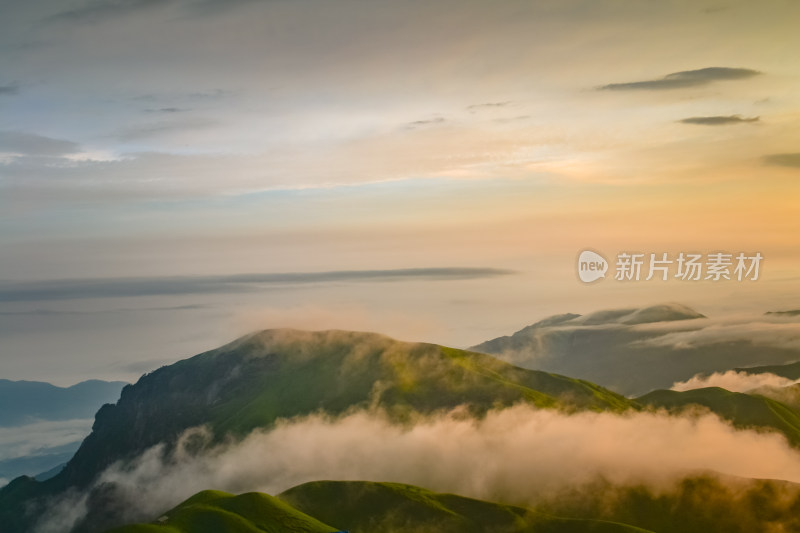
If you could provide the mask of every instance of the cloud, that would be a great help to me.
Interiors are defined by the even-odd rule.
[[[412,128],[419,126],[427,126],[437,124],[441,124],[447,121],[442,117],[435,117],[435,118],[419,120],[408,123],[408,126]]]
[[[795,310],[777,311],[770,311],[765,313],[765,315],[783,316],[787,317],[791,317],[800,316],[800,310],[796,309]]]
[[[155,312],[190,311],[209,308],[210,306],[202,304],[188,304],[186,305],[134,308],[120,308],[96,310],[77,310],[73,309],[67,310],[41,309],[4,311],[0,311],[0,316],[57,316],[80,315],[96,315],[100,314],[107,315],[110,313],[124,313]]]
[[[0,153],[7,153],[18,155],[44,157],[60,156],[77,153],[81,151],[80,145],[71,141],[59,139],[18,131],[0,131]]]
[[[217,126],[221,123],[217,120],[205,119],[200,117],[183,120],[179,120],[168,122],[161,122],[129,127],[122,130],[115,134],[115,139],[125,142],[152,138],[168,134],[207,129]],[[178,108],[173,108],[172,114],[176,112]]]
[[[465,108],[469,111],[477,111],[481,110],[502,108],[511,105],[512,101],[504,101],[500,102],[490,102],[470,105]]]
[[[284,273],[262,273],[219,276],[129,278],[46,280],[35,282],[0,282],[0,301],[28,301],[164,295],[223,293],[251,291],[265,285],[284,285],[347,282],[421,280],[458,280],[486,278],[513,274],[508,270],[489,268],[446,267],[442,268],[419,268],[384,270],[340,271]]]
[[[674,383],[671,390],[684,391],[709,387],[720,387],[733,392],[749,392],[763,387],[776,388],[782,388],[791,386],[800,382],[800,380],[792,380],[770,373],[751,374],[743,371],[730,370],[725,372],[716,372],[710,375],[697,374],[688,380]]]
[[[332,330],[380,332],[387,335],[406,338],[423,339],[436,338],[437,329],[442,327],[438,320],[428,315],[417,312],[401,312],[388,310],[384,308],[378,309],[340,302],[331,306],[313,305],[309,304],[296,306],[240,308],[235,312],[232,322],[234,327],[232,334],[239,336],[268,328],[287,328],[299,330],[315,331]]]
[[[767,346],[784,349],[795,350],[800,349],[800,325],[795,321],[785,319],[778,322],[753,321],[749,322],[724,322],[712,323],[706,327],[691,331],[676,331],[631,343],[632,346],[646,346],[669,347],[675,349],[685,349],[724,343],[744,342],[756,346]]]
[[[216,15],[236,8],[240,6],[259,3],[262,0],[200,0],[189,5],[189,9],[198,15],[204,16],[209,15]]]
[[[65,10],[48,17],[47,21],[61,21],[81,23],[95,23],[114,18],[128,15],[153,8],[161,7],[171,2],[171,0],[93,0],[86,2],[81,6],[73,9]]]
[[[675,72],[658,79],[642,81],[610,84],[598,87],[598,90],[666,90],[702,86],[718,81],[745,79],[761,74],[759,71],[743,68],[713,67],[701,68],[703,69]]]
[[[499,118],[495,119],[494,118],[495,122],[502,123],[510,123],[529,119],[531,115],[520,115],[520,116],[504,118]]]
[[[50,449],[83,440],[90,432],[94,421],[90,418],[58,421],[46,421],[36,422],[22,426],[10,427],[0,427],[0,460],[3,460],[46,453],[51,453]]]
[[[733,124],[750,123],[759,121],[759,117],[744,118],[739,115],[731,115],[729,116],[713,116],[691,117],[680,120],[679,122],[687,124],[716,126]]]
[[[15,95],[19,93],[19,84],[16,82],[4,85],[0,85],[0,96],[5,95]]]
[[[163,113],[167,114],[178,113],[188,111],[188,109],[186,109],[175,107],[164,107],[162,108],[151,108],[143,110],[147,113]]]
[[[793,153],[789,153],[771,154],[763,157],[764,163],[768,165],[789,167],[794,168],[800,168],[800,152]]]
[[[213,89],[198,91],[179,92],[173,93],[151,93],[141,94],[131,97],[130,100],[137,102],[169,102],[192,101],[212,101],[227,98],[235,94],[228,90],[218,88]]]
[[[319,415],[279,423],[273,431],[255,431],[240,442],[215,445],[209,431],[199,427],[185,432],[172,453],[163,444],[150,449],[132,462],[112,465],[95,481],[95,487],[111,488],[121,500],[119,508],[132,513],[124,519],[151,519],[204,487],[238,493],[255,490],[275,494],[304,482],[323,479],[405,482],[438,491],[497,501],[529,503],[556,491],[587,484],[601,478],[615,484],[642,483],[666,486],[688,474],[707,470],[747,478],[800,481],[800,456],[780,435],[737,430],[710,414],[677,417],[661,413],[583,413],[571,415],[519,405],[506,410],[491,412],[478,421],[457,412],[419,420],[412,426],[395,425],[378,413],[358,412],[337,420]],[[86,509],[88,492],[51,503],[36,531],[41,533],[67,530],[81,508]],[[208,444],[202,453],[193,453],[198,447]]]

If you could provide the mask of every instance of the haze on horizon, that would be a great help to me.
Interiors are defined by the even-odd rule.
[[[551,314],[680,302],[711,316],[799,308],[793,297],[800,282],[797,205],[800,194],[800,66],[797,62],[799,5],[779,0],[640,3],[632,1],[502,2],[461,1],[405,2],[209,0],[39,0],[4,7],[0,25],[0,295],[28,295],[0,298],[0,377],[72,384],[86,377],[130,378],[158,365],[220,345],[251,330],[283,326],[375,330],[400,338],[467,346],[507,333]],[[573,270],[577,253],[586,247],[604,252],[758,251],[765,256],[762,279],[753,283],[579,283]],[[233,286],[221,280],[242,274],[267,275],[268,281]],[[79,279],[95,289],[65,298],[64,281]],[[149,288],[138,296],[124,290],[133,278]]]

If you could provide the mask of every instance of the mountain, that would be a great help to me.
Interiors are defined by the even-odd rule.
[[[416,413],[430,413],[466,405],[475,414],[525,401],[537,406],[567,409],[622,410],[635,406],[630,400],[588,382],[537,371],[518,368],[489,356],[430,344],[401,342],[378,334],[337,331],[311,332],[291,330],[269,330],[244,337],[223,347],[165,367],[142,377],[135,385],[124,388],[117,405],[105,405],[98,411],[93,429],[63,473],[70,484],[84,485],[98,472],[116,460],[130,457],[157,443],[171,441],[188,428],[207,423],[219,438],[229,433],[241,437],[258,427],[269,427],[279,418],[289,418],[320,411],[335,415],[353,408],[380,408],[401,421]]]
[[[790,443],[796,447],[800,446],[800,412],[782,402],[761,395],[733,392],[717,387],[711,387],[680,392],[671,390],[658,390],[637,398],[637,402],[647,406],[678,411],[697,405],[705,407],[724,419],[732,422],[735,427],[746,429],[758,428],[777,431],[786,436]]]
[[[448,494],[438,494],[419,487],[392,483],[322,481],[305,484],[291,489],[275,498],[261,493],[249,493],[236,496],[216,491],[202,491],[151,523],[123,526],[107,533],[202,533],[211,532],[244,533],[271,532],[324,533],[347,530],[351,533],[384,533],[395,532],[480,533],[488,531],[496,533],[647,533],[645,530],[617,523],[582,519],[557,518],[523,508],[505,505]],[[335,524],[340,530],[325,524]]]
[[[752,374],[771,373],[788,379],[795,380],[800,379],[800,362],[794,362],[792,363],[777,365],[769,365],[746,367],[736,368],[735,371],[746,372]]]
[[[721,530],[726,533],[789,532],[800,530],[800,519],[796,511],[800,502],[800,486],[785,482],[764,480],[747,480],[711,475],[695,475],[683,479],[673,486],[665,485],[655,489],[640,485],[619,487],[600,480],[591,485],[560,494],[531,508],[503,504],[435,492],[406,484],[353,481],[317,481],[291,488],[274,498],[260,493],[249,493],[237,496],[215,491],[202,491],[150,523],[129,525],[111,530],[106,533],[200,533],[224,531],[229,533],[302,532],[399,533],[403,532],[470,533],[704,533]],[[558,516],[578,516],[582,518],[562,518]]]
[[[410,485],[391,483],[327,481],[302,484],[283,493],[279,497],[301,511],[353,533],[383,533],[407,531],[435,531],[439,533],[480,533],[484,532],[507,533],[539,532],[544,533],[630,533],[647,531],[624,524],[586,519],[568,519],[551,516],[521,507],[500,504],[449,494],[440,494]]]
[[[30,381],[11,381],[0,378],[0,427],[18,426],[37,421],[50,421],[89,418],[93,417],[99,407],[105,403],[114,402],[119,398],[120,392],[127,383],[121,382],[110,382],[95,380],[88,380],[66,388],[55,386],[49,383]]]
[[[0,451],[0,486],[5,485],[6,481],[21,475],[33,476],[67,462],[72,457],[91,428],[91,418],[103,404],[116,401],[125,383],[93,380],[64,388],[43,382],[0,380],[0,428],[8,437],[3,438],[4,447]]]
[[[50,473],[51,469],[62,467],[68,462],[78,448],[81,443],[71,443],[67,446],[62,446],[54,449],[61,449],[65,450],[54,453],[39,453],[8,459],[0,460],[0,477],[7,479],[12,479],[24,475],[34,476],[38,479],[41,477],[53,477],[44,475]]]
[[[187,428],[206,425],[217,443],[246,436],[255,428],[271,428],[278,420],[319,413],[335,416],[359,410],[379,410],[400,424],[412,425],[420,415],[458,409],[478,417],[493,409],[524,402],[543,408],[573,412],[585,410],[615,412],[661,407],[679,410],[690,404],[704,405],[742,427],[763,427],[782,431],[795,443],[798,438],[797,412],[783,404],[758,395],[738,395],[719,389],[675,393],[663,390],[633,401],[587,381],[514,366],[488,355],[430,344],[401,342],[378,334],[337,331],[266,330],[241,338],[225,346],[161,368],[125,387],[116,405],[106,404],[96,414],[92,432],[63,470],[45,482],[21,476],[0,490],[0,522],[3,533],[27,533],[59,494],[85,494],[88,514],[75,531],[91,533],[123,524],[126,516],[137,516],[130,494],[122,494],[113,482],[93,484],[98,474],[113,463],[137,457],[155,444],[166,443],[167,449]],[[628,524],[651,531],[761,531],[768,518],[730,520],[740,508],[753,509],[774,490],[774,514],[784,521],[791,511],[777,506],[794,500],[795,488],[784,498],[784,486],[771,484],[727,493],[712,481],[687,481],[678,496],[647,492],[646,488],[601,486],[589,491],[581,487],[529,509],[477,501],[391,484],[305,484],[280,496],[292,509],[280,508],[300,520],[295,512],[313,517],[324,527],[380,531],[378,520],[386,520],[386,531],[405,531],[415,524],[424,531],[485,531],[489,521],[513,531],[632,531]],[[267,520],[279,513],[274,499],[249,496],[263,503],[241,505],[231,496],[209,493],[205,496],[219,501],[194,500],[175,511],[184,523],[142,525],[132,531],[177,532],[182,525],[227,512],[218,524],[233,531],[270,531],[253,525],[254,520]],[[583,323],[600,322],[599,330],[631,327],[653,317],[682,316],[678,313],[628,311],[582,318]],[[582,317],[567,315],[550,318],[544,328],[559,328]],[[711,514],[703,511],[701,503],[717,492],[725,495]],[[448,527],[414,522],[414,520],[450,520]],[[228,509],[256,508],[255,515]],[[388,506],[399,509],[396,514],[379,513]],[[699,320],[674,318],[669,324]],[[736,523],[747,524],[751,529],[737,528]],[[750,493],[753,501],[740,499]],[[580,520],[556,519],[556,515]]]
[[[333,533],[337,530],[298,510],[278,499],[262,493],[248,493],[236,496],[224,492],[207,490],[199,493],[167,512],[153,524],[135,524],[113,529],[113,533],[286,533]]]
[[[499,337],[474,346],[470,350],[494,355],[517,366],[568,375],[593,382],[625,395],[638,396],[656,389],[668,389],[676,382],[686,380],[696,375],[729,370],[735,367],[772,364],[783,364],[800,360],[800,350],[792,343],[779,343],[769,335],[757,336],[743,329],[741,324],[722,327],[691,308],[678,304],[666,304],[642,308],[599,311],[584,316],[570,313],[547,318],[524,328],[509,336]],[[750,324],[751,329],[756,333],[758,324]],[[787,318],[766,318],[762,320],[787,320]]]
[[[258,427],[268,428],[277,420],[321,412],[337,415],[353,409],[381,409],[398,421],[411,420],[417,413],[432,413],[462,406],[477,416],[494,408],[525,402],[541,407],[568,410],[620,411],[639,408],[634,402],[591,383],[552,374],[518,368],[487,355],[430,344],[401,342],[378,334],[340,331],[311,332],[290,330],[267,330],[240,338],[230,344],[159,369],[142,377],[135,385],[125,386],[116,405],[106,404],[97,412],[93,429],[69,463],[56,477],[41,483],[22,477],[0,491],[0,523],[5,523],[12,532],[24,530],[39,508],[48,496],[89,485],[96,475],[115,461],[133,458],[155,444],[172,442],[188,428],[206,424],[220,441],[228,435],[241,437]]]
[[[581,488],[558,495],[538,505],[536,509],[559,515],[616,521],[660,533],[701,533],[716,532],[733,533],[774,532],[800,532],[800,516],[797,511],[800,506],[800,485],[782,481],[738,478],[707,473],[694,475],[689,475],[670,484],[617,486],[603,480]]]

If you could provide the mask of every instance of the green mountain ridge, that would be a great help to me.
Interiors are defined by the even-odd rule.
[[[97,414],[93,430],[65,469],[64,478],[79,486],[114,461],[128,457],[161,442],[170,442],[188,428],[207,423],[219,438],[227,434],[243,436],[256,428],[269,428],[276,420],[319,412],[337,415],[354,408],[382,408],[399,421],[421,413],[449,410],[466,404],[474,414],[522,402],[545,408],[608,410],[619,411],[636,407],[628,399],[588,382],[542,372],[521,369],[487,355],[429,344],[400,342],[378,334],[338,331],[308,332],[292,330],[267,330],[238,339],[230,344],[162,368],[142,377],[136,384],[125,388],[117,405],[104,405]]]
[[[779,401],[761,395],[733,392],[717,387],[710,387],[684,391],[662,390],[654,391],[635,400],[643,405],[678,411],[694,406],[703,406],[740,429],[774,430],[784,435],[794,447],[800,447],[800,412]]]
[[[280,533],[288,532],[299,533],[335,533],[337,530],[308,515],[301,512],[277,498],[261,493],[246,493],[237,496],[219,491],[207,490],[196,494],[166,513],[151,524],[132,524],[113,529],[109,533]]]
[[[107,533],[262,533],[294,532],[301,533],[327,533],[346,530],[352,533],[432,532],[443,533],[480,533],[488,531],[495,533],[648,533],[643,529],[607,521],[557,518],[525,508],[506,505],[449,494],[442,494],[406,484],[350,481],[318,481],[297,486],[275,497],[259,493],[248,493],[237,496],[217,491],[204,491],[193,496],[152,523],[129,525],[114,529]]]
[[[321,412],[336,416],[358,409],[380,409],[398,422],[413,421],[417,416],[464,407],[476,417],[492,409],[523,403],[568,411],[590,410],[616,412],[639,408],[636,403],[592,383],[563,376],[519,368],[487,355],[430,344],[401,342],[378,334],[340,331],[309,332],[283,329],[262,331],[241,338],[225,346],[161,368],[144,376],[134,385],[125,386],[116,405],[106,404],[97,412],[92,431],[61,473],[41,484],[23,477],[0,491],[0,519],[13,533],[25,531],[49,497],[73,488],[86,488],[104,468],[119,460],[131,459],[158,443],[172,443],[188,428],[206,424],[220,441],[228,436],[243,437],[255,428],[269,428],[278,420]]]
[[[800,445],[800,412],[780,402],[755,394],[732,393],[719,388],[683,392],[657,391],[632,400],[587,381],[517,367],[488,355],[430,344],[401,342],[378,334],[340,331],[308,331],[284,330],[261,331],[145,375],[136,384],[125,387],[117,404],[103,406],[97,413],[92,432],[66,467],[53,478],[41,483],[23,476],[0,490],[0,521],[4,533],[28,533],[38,515],[47,509],[49,497],[90,487],[97,475],[111,463],[133,459],[154,444],[171,443],[188,428],[206,424],[217,440],[244,437],[255,428],[269,428],[280,420],[317,413],[338,416],[357,410],[377,410],[400,424],[413,424],[421,416],[460,408],[478,418],[491,410],[522,403],[572,413],[587,410],[612,413],[645,409],[664,409],[680,411],[690,405],[702,405],[741,428],[781,431],[794,445]],[[646,518],[623,512],[602,515],[602,505],[588,515],[581,505],[560,509],[541,509],[549,514],[592,520],[599,518],[660,532],[650,524],[672,523],[657,496],[648,500],[652,509]],[[79,525],[79,531],[94,532],[120,524],[119,507],[125,499],[115,500],[113,487],[92,488],[88,519]],[[296,509],[334,527],[350,527],[338,519],[330,520],[326,508],[308,507],[298,500]],[[479,518],[447,507],[458,502],[428,495],[422,500],[442,512],[441,505],[459,515],[462,525]],[[390,500],[392,485],[379,485],[362,490],[364,498],[377,491]],[[507,522],[516,512],[506,507],[490,511]],[[411,495],[402,491],[398,505],[408,506]],[[539,522],[532,531],[549,531]],[[631,505],[636,505],[636,492],[631,492]],[[590,527],[618,527],[594,524]]]

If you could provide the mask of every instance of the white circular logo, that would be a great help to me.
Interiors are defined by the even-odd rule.
[[[598,280],[604,278],[608,268],[608,262],[602,255],[590,250],[585,250],[580,253],[577,266],[578,270],[578,275],[581,280],[586,283],[590,283]]]

